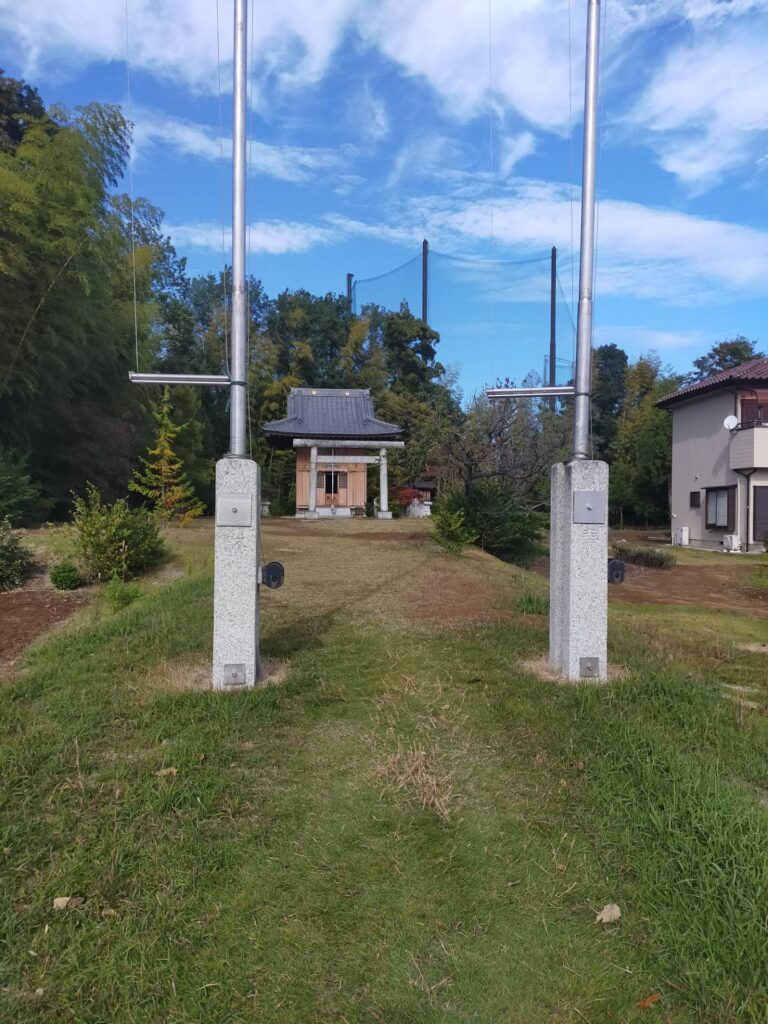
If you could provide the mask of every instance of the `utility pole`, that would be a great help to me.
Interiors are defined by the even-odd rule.
[[[247,371],[248,310],[246,284],[246,182],[247,0],[234,0],[233,153],[232,234],[232,346],[230,375],[141,373],[128,373],[132,382],[142,384],[175,384],[201,386],[230,386],[230,450],[216,465],[215,554],[214,586],[213,689],[253,688],[261,678],[259,651],[260,517],[260,473],[258,465],[248,457],[246,432],[248,408]],[[264,582],[275,588],[282,582],[282,566],[278,583],[268,571]]]
[[[350,305],[350,311],[352,307],[353,293],[353,281],[354,275],[351,273],[347,273],[346,278],[346,293],[348,301]]]
[[[586,678],[607,679],[607,640],[608,464],[590,459],[590,427],[592,340],[592,294],[594,255],[596,142],[597,132],[600,0],[588,0],[580,257],[573,448],[569,463],[553,465],[551,479],[550,579],[550,663],[563,677],[573,680]]]
[[[259,578],[260,480],[259,467],[247,456],[246,441],[247,407],[247,321],[248,313],[245,275],[246,255],[246,108],[247,86],[247,0],[235,0],[234,11],[233,154],[232,233],[232,340],[230,398],[230,451],[216,465],[216,507],[214,597],[213,689],[247,688],[255,686],[261,677],[259,653]]]
[[[590,413],[592,346],[593,284],[595,227],[595,198],[599,48],[600,0],[589,0],[587,31],[582,182],[580,258],[576,354],[573,459],[586,461],[590,456]]]
[[[573,397],[575,401],[572,455],[567,463],[553,465],[551,476],[550,547],[550,618],[549,661],[555,670],[566,679],[607,679],[607,598],[608,464],[590,459],[590,430],[593,278],[595,229],[595,184],[598,90],[600,0],[588,0],[587,22],[579,292],[575,386],[555,387],[556,354],[555,319],[556,251],[552,249],[550,353],[550,386],[523,389],[494,387],[485,393],[492,399],[530,397]]]
[[[428,325],[428,273],[429,251],[429,241],[424,238],[422,246],[422,305],[421,318],[424,323]]]
[[[230,455],[241,457],[246,455],[247,384],[247,304],[245,275],[246,257],[246,108],[247,86],[247,0],[235,0],[234,18],[233,143],[232,200],[232,279],[230,429]]]

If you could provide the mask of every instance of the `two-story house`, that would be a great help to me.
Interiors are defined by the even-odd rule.
[[[673,536],[677,542],[704,548],[747,551],[761,550],[768,531],[768,358],[759,358],[682,388],[658,402],[658,406],[669,410],[672,416],[672,473],[670,498]]]

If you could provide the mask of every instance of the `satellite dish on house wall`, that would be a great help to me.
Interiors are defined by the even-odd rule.
[[[735,429],[738,425],[738,418],[734,415],[729,415],[724,419],[723,425],[727,430],[731,431]]]

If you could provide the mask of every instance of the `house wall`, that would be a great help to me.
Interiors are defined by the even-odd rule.
[[[740,466],[741,448],[736,448],[736,457],[732,460],[732,445],[754,444],[745,434],[754,432],[741,431],[731,434],[722,424],[728,415],[739,415],[739,404],[735,394],[724,391],[688,400],[672,409],[672,477],[670,495],[672,532],[682,526],[689,526],[689,539],[692,546],[721,549],[727,529],[706,529],[706,488],[736,487],[734,533],[753,548],[761,547],[761,538],[754,538],[753,487],[768,484],[768,460],[748,479],[731,468],[732,462]],[[700,508],[690,508],[690,492],[699,492]],[[747,504],[749,504],[749,533],[747,537]],[[768,433],[768,428],[754,428],[758,431]]]
[[[744,486],[744,478],[730,469],[730,432],[723,427],[724,418],[736,412],[735,396],[727,392],[718,392],[689,400],[672,409],[672,473],[671,494],[672,532],[682,526],[689,526],[690,545],[717,549],[721,548],[726,529],[706,529],[706,488],[737,486],[736,524],[739,524],[740,492]],[[700,508],[690,508],[690,492],[698,492],[700,496]]]
[[[368,449],[338,449],[337,454],[350,457],[348,462],[334,464],[333,469],[337,472],[346,472],[348,481],[346,506],[338,502],[339,507],[349,507],[355,509],[364,509],[367,501],[367,464],[354,462],[355,456],[365,456],[371,453]],[[299,448],[296,452],[296,512],[306,511],[309,504],[310,448]],[[318,487],[317,498],[318,506],[325,504],[323,493]],[[318,456],[334,454],[330,448],[318,449]],[[319,465],[318,472],[330,471],[332,467]]]

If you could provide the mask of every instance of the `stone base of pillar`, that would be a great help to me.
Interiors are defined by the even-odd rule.
[[[260,474],[257,464],[249,459],[226,457],[216,464],[216,506],[213,645],[213,689],[230,690],[255,687],[260,679],[259,644],[259,612],[258,589],[259,551]]]
[[[551,479],[550,580],[550,662],[558,673],[568,680],[607,679],[607,615],[608,465],[602,462],[586,460],[552,466]]]
[[[392,519],[393,515],[391,511],[377,511],[375,515],[377,519],[388,520]]]
[[[302,513],[297,513],[297,517],[307,519],[315,519],[319,518],[319,514],[316,510],[314,511],[306,511]]]

